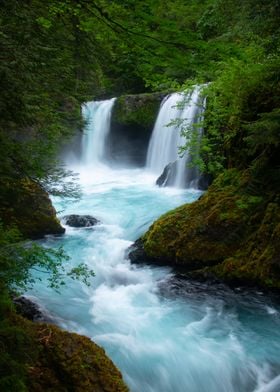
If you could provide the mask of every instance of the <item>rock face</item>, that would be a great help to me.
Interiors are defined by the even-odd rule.
[[[156,182],[157,185],[161,187],[170,186],[174,185],[174,180],[176,177],[177,165],[178,161],[176,159],[176,161],[169,163],[164,169],[162,173],[158,178]],[[193,174],[192,170],[191,172],[187,173],[185,181],[185,187],[187,187],[191,185],[198,189],[203,190],[209,189],[208,188],[212,181],[212,179],[210,175],[204,174],[199,175],[198,179],[194,181],[195,183],[190,182],[188,177],[192,175]]]
[[[153,260],[147,256],[147,255],[144,249],[144,245],[142,239],[140,238],[134,242],[134,244],[129,247],[127,251],[127,256],[133,265],[134,264],[149,263],[153,262]]]
[[[13,302],[15,305],[17,312],[29,320],[34,321],[46,321],[46,319],[43,314],[38,305],[27,298],[23,296],[13,298]]]
[[[200,270],[204,267],[204,272],[214,273],[218,277],[229,281],[253,284],[274,288],[280,288],[280,208],[278,203],[265,201],[261,196],[250,194],[250,178],[247,172],[240,173],[236,170],[229,170],[216,179],[205,194],[198,200],[191,204],[182,206],[164,215],[154,223],[142,238],[144,251],[151,260],[164,262],[173,265],[180,265],[189,270]]]
[[[150,138],[159,108],[162,100],[167,93],[159,93],[127,95],[117,98],[113,108],[111,123],[111,128],[106,145],[107,147],[106,156],[116,163],[123,164],[133,164],[136,166],[144,166],[146,161],[146,154]]]
[[[95,225],[100,222],[97,219],[90,215],[82,215],[70,214],[72,215],[67,215],[62,218],[62,222],[67,225],[69,226],[78,228],[83,227],[91,227]]]
[[[19,181],[6,182],[4,187],[5,191],[5,195],[3,195],[3,202],[0,211],[0,216],[4,224],[9,226],[15,224],[24,236],[27,238],[35,239],[40,238],[47,234],[62,234],[66,231],[60,224],[60,223],[56,216],[56,212],[47,193],[36,183],[28,179],[23,179]]]
[[[163,172],[160,176],[156,181],[156,185],[163,187],[166,186],[172,185],[172,180],[175,176],[176,172],[176,165],[177,165],[176,161],[170,163],[164,168]]]

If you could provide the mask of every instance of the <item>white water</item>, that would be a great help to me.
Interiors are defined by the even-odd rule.
[[[71,168],[80,171],[84,197],[77,203],[55,199],[55,205],[62,215],[70,213],[91,214],[103,222],[94,228],[75,229],[67,227],[64,237],[48,237],[44,242],[46,246],[55,247],[62,245],[71,257],[69,268],[82,262],[93,268],[96,274],[89,287],[66,278],[66,284],[60,295],[45,286],[44,281],[37,284],[31,292],[61,327],[87,335],[105,348],[107,353],[121,370],[131,392],[279,392],[280,356],[280,305],[259,293],[234,292],[220,285],[211,286],[180,279],[168,268],[131,265],[125,256],[126,248],[144,232],[159,215],[184,202],[193,202],[201,193],[197,191],[172,188],[160,188],[153,186],[156,177],[136,169],[114,170],[100,163],[100,157],[87,160],[88,164]],[[94,152],[94,147],[85,144],[84,155],[90,149]],[[96,121],[93,133],[99,128]],[[111,110],[107,101],[107,112]],[[101,146],[104,141],[98,140]]]
[[[190,160],[190,155],[188,150],[184,152],[183,158],[179,156],[178,148],[185,145],[186,141],[185,137],[181,133],[181,128],[187,128],[193,124],[200,121],[203,110],[203,100],[201,96],[201,86],[196,86],[192,92],[187,94],[181,93],[176,93],[172,94],[163,101],[154,127],[149,145],[146,164],[147,168],[159,176],[163,171],[167,164],[177,161],[176,168],[176,172],[172,182],[173,186],[184,188],[187,184],[190,188],[193,181],[197,180],[199,172],[187,167]],[[182,123],[170,125],[172,120],[178,120]],[[197,132],[201,133],[201,129],[197,128]]]
[[[110,130],[110,125],[112,109],[114,104],[115,98],[103,101],[93,101],[87,103],[82,106],[82,113],[85,120],[86,124],[82,141],[82,151],[81,162],[83,167],[96,164],[104,160],[104,153],[106,138]]]

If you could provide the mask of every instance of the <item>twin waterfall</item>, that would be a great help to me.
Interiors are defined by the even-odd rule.
[[[215,282],[202,282],[190,279],[169,267],[143,264],[133,265],[127,258],[128,249],[134,241],[141,237],[160,216],[186,203],[192,203],[200,197],[201,191],[195,188],[203,185],[198,172],[186,165],[196,152],[193,141],[191,155],[187,150],[181,159],[177,152],[179,146],[185,144],[185,138],[180,135],[180,127],[189,130],[189,136],[199,140],[204,101],[198,87],[189,94],[171,94],[163,100],[152,135],[146,127],[124,127],[117,119],[113,100],[86,103],[82,109],[86,124],[85,134],[78,134],[71,151],[67,151],[68,167],[78,173],[82,192],[80,200],[64,199],[57,196],[54,201],[56,209],[66,215],[91,215],[99,219],[99,224],[92,227],[66,227],[66,234],[58,237],[48,236],[42,241],[48,249],[57,249],[60,245],[70,257],[65,266],[66,271],[76,267],[83,263],[96,273],[87,286],[65,274],[59,293],[47,285],[48,275],[38,270],[33,273],[40,278],[29,293],[43,309],[47,310],[46,316],[64,329],[87,336],[102,347],[120,370],[130,392],[280,392],[280,312],[279,299],[271,297],[253,289],[231,288]],[[141,160],[130,159],[141,149]],[[166,186],[161,188],[154,185],[155,179],[159,176],[157,183]],[[172,120],[178,120],[178,127]]]
[[[202,119],[205,102],[201,95],[201,86],[196,86],[191,93],[174,93],[165,97],[161,105],[150,140],[147,153],[146,169],[158,176],[157,184],[163,186],[172,186],[180,188],[198,188],[199,173],[198,169],[190,165],[192,158],[188,150],[181,154],[178,149],[186,144],[186,139],[181,130],[192,133],[189,138],[194,138],[198,144],[202,131],[199,125]],[[106,155],[106,142],[110,135],[111,115],[116,97],[109,100],[88,102],[82,106],[83,116],[86,122],[85,134],[83,134],[81,164],[88,166],[105,163],[109,163],[109,159]]]

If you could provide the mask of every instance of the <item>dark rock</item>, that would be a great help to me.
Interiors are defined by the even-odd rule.
[[[121,166],[132,165],[138,167],[145,166],[147,149],[160,104],[166,93],[160,93],[125,95],[118,98],[113,107],[110,132],[106,141],[106,149],[105,154],[107,159]]]
[[[148,257],[153,259],[158,265],[158,260],[168,261],[170,266],[182,267],[187,271],[197,271],[192,273],[192,277],[208,280],[214,277],[233,286],[237,285],[256,286],[276,290],[280,290],[280,210],[279,203],[264,203],[263,197],[256,197],[253,207],[249,207],[248,187],[251,180],[246,171],[240,172],[235,169],[229,169],[214,180],[206,193],[194,203],[183,205],[159,218],[142,237],[142,246]]]
[[[90,227],[95,225],[99,223],[99,220],[89,215],[82,215],[70,214],[72,215],[67,215],[62,218],[62,222],[67,225],[69,226],[78,228],[83,227]]]
[[[162,174],[158,178],[156,181],[156,185],[160,186],[161,187],[167,186],[171,186],[176,175],[177,167],[177,162],[175,161],[170,163],[164,168],[164,169]]]
[[[151,258],[148,257],[144,249],[143,243],[141,238],[140,238],[133,243],[128,249],[127,252],[127,256],[129,260],[130,260],[132,264],[136,264],[147,263],[151,262]]]
[[[198,189],[203,190],[207,190],[209,186],[210,186],[213,181],[213,176],[209,174],[205,173],[200,176],[198,182]]]
[[[192,187],[202,190],[206,190],[211,182],[210,176],[206,175],[202,175],[198,178],[199,173],[197,168],[193,167],[189,167],[185,173],[184,186],[185,188]],[[162,173],[156,182],[157,185],[163,187],[170,186],[174,186],[176,177],[177,171],[178,160],[169,163],[164,169]]]
[[[38,305],[29,299],[23,296],[21,296],[13,299],[17,312],[18,313],[24,317],[32,321],[47,321],[49,322],[50,320],[42,311]]]

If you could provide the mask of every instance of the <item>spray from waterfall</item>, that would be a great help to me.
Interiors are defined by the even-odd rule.
[[[191,168],[189,164],[192,158],[190,153],[187,149],[181,158],[179,155],[179,147],[185,146],[186,140],[181,131],[181,125],[185,128],[191,128],[195,124],[199,124],[194,128],[197,133],[197,138],[201,138],[202,128],[198,126],[202,119],[205,101],[201,94],[201,86],[196,86],[191,93],[174,93],[164,99],[161,106],[152,134],[148,149],[146,167],[157,175],[161,175],[161,185],[165,185],[174,186],[182,188],[187,187],[192,187],[196,188],[199,177],[199,170],[196,168]]]

